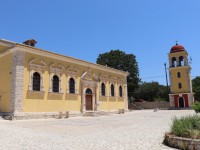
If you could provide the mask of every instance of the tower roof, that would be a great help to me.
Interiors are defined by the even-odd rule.
[[[181,52],[181,51],[185,51],[185,48],[181,45],[176,44],[176,45],[172,47],[170,53]]]

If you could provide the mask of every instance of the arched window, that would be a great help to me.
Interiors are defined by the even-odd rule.
[[[119,96],[122,97],[122,86],[120,84],[119,89]]]
[[[88,94],[92,94],[92,90],[89,88],[88,88],[85,93]]]
[[[59,79],[57,75],[54,75],[53,78],[53,92],[59,92]]]
[[[33,75],[33,83],[32,84],[33,88],[32,86],[33,91],[40,91],[40,80],[41,78],[39,73],[37,72],[36,71]]]
[[[178,79],[179,78],[181,78],[181,73],[179,71],[177,74]]]
[[[104,96],[105,96],[105,84],[103,82],[101,85],[101,95]]]
[[[70,78],[69,81],[69,93],[75,93],[75,82],[73,78]]]
[[[185,57],[181,56],[179,58],[179,66],[184,66],[184,58]]]
[[[114,96],[115,95],[114,90],[114,86],[115,85],[111,84],[111,96]]]
[[[177,62],[175,57],[174,56],[171,60],[172,64],[171,63],[171,67],[176,67],[177,66]]]
[[[182,84],[180,83],[178,83],[178,88],[181,89],[182,88]]]

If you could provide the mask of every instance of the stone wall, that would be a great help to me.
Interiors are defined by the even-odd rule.
[[[0,113],[0,117],[1,115],[4,119],[9,120],[19,120],[36,119],[41,119],[54,118],[58,119],[71,117],[82,116],[82,113],[77,111],[73,111],[69,112],[70,111],[67,111],[63,112],[24,112],[26,113],[22,112],[15,112],[14,114],[12,113]],[[68,117],[65,116],[68,115]],[[59,115],[61,114],[62,116]]]
[[[139,107],[143,108],[144,109],[154,109],[155,107],[159,108],[168,109],[170,107],[169,102],[161,101],[163,102],[135,102],[134,104],[138,106]],[[129,105],[129,109],[135,109],[130,106],[132,105]]]
[[[10,112],[13,113],[18,112],[22,112],[23,108],[22,107],[23,96],[24,78],[24,52],[19,51],[15,51],[13,54],[12,61],[12,72],[11,87],[11,91],[10,108]]]
[[[193,139],[189,138],[177,137],[173,135],[167,134],[166,132],[165,137],[165,138],[163,142],[163,143],[168,146],[179,149],[188,150],[199,150],[200,148],[200,139]]]

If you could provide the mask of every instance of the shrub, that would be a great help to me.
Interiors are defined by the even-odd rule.
[[[172,120],[171,133],[177,136],[183,137],[194,138],[200,138],[200,116],[196,115],[192,115],[194,116],[187,116],[179,118],[175,117]]]
[[[200,111],[200,103],[198,102],[194,102],[192,105],[192,108],[196,111],[194,112],[199,113]]]

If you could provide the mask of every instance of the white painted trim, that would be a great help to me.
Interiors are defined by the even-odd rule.
[[[43,50],[35,48],[36,47],[27,47],[24,45],[17,45],[18,48],[20,48],[20,50],[25,52],[34,54],[46,57],[49,57],[54,59],[58,59],[63,61],[72,63],[84,66],[95,69],[97,69],[98,66],[100,70],[103,70],[107,72],[116,73],[122,75],[127,76],[130,74],[127,72],[122,71],[112,68],[97,64],[95,64],[81,60],[66,56],[58,54]],[[31,50],[28,49],[33,49]]]
[[[106,89],[106,85],[104,81],[102,81],[100,82],[100,86],[99,90],[100,94],[98,95],[103,96],[107,96],[107,92],[106,91],[107,87]],[[102,95],[102,83],[104,83],[105,89],[105,95]]]
[[[1,52],[0,53],[0,58],[14,52],[14,51],[18,50],[15,46],[14,48],[10,48],[5,50]]]
[[[79,94],[79,93],[78,90],[79,92],[78,86],[78,82],[76,77],[71,76],[67,76],[67,86],[66,90],[67,88],[67,93],[70,94]],[[69,81],[72,77],[73,78],[75,83],[75,93],[70,93],[69,90],[70,92],[69,85]]]
[[[0,53],[0,57],[2,57],[9,54],[10,53],[14,52],[16,50],[24,51],[25,52],[34,54],[46,57],[51,57],[49,58],[57,59],[67,62],[80,65],[88,67],[95,69],[97,69],[98,66],[100,71],[101,70],[112,73],[116,73],[120,75],[127,76],[130,74],[127,72],[125,72],[112,68],[97,64],[95,64],[81,60],[66,56],[42,50],[30,47],[26,47],[33,50],[28,50],[22,47],[14,47],[10,49],[8,49]]]
[[[62,91],[61,84],[62,84],[61,81],[61,77],[63,77],[59,74],[55,73],[50,73],[50,84],[49,93],[61,93],[62,95]],[[58,76],[59,80],[59,91],[57,92],[53,92],[53,77],[54,75]]]
[[[172,95],[183,94],[195,94],[193,93],[172,93],[174,94],[170,94],[168,95]]]
[[[38,64],[32,63],[36,60],[38,59],[31,59],[33,60],[29,61],[29,83],[28,87],[29,91],[33,91],[33,75],[36,71],[37,72],[40,74],[40,91],[44,92],[44,85],[43,81],[44,77],[44,71],[45,63],[41,60],[40,59],[41,63],[42,64]]]
[[[44,92],[43,79],[43,72],[39,70],[35,71],[36,70],[31,70],[29,74],[29,85],[28,90],[31,91],[35,92],[33,89],[33,75],[35,72],[39,73],[40,77],[40,91],[37,92]]]
[[[115,86],[116,86],[114,83],[110,83],[110,95],[109,93],[110,97],[114,97],[116,96],[116,90]],[[112,96],[111,92],[112,90],[111,89],[111,85],[113,85],[114,87],[114,96]]]

